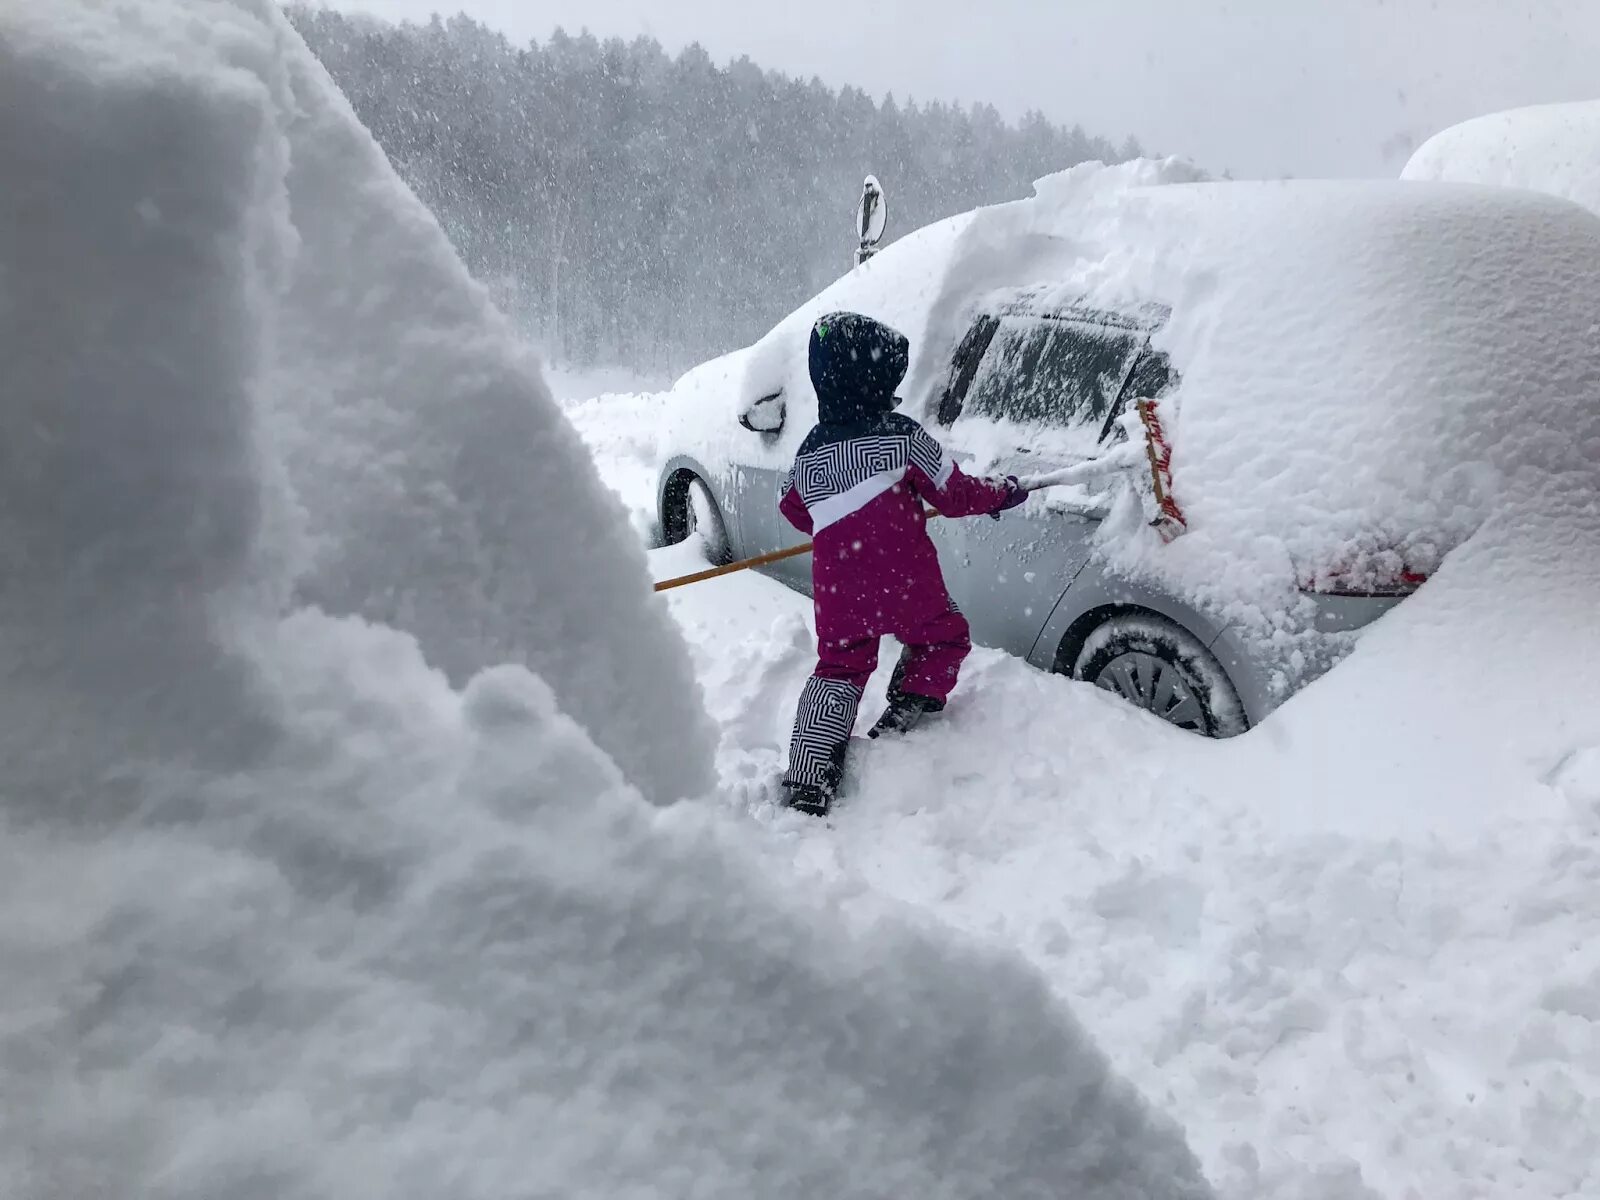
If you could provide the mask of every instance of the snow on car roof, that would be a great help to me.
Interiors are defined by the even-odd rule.
[[[1415,152],[1401,174],[1403,179],[1469,182],[1521,188],[1564,197],[1600,214],[1600,100],[1535,106],[1488,114],[1447,128],[1431,137]]]

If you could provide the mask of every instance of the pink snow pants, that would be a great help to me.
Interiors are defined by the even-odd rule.
[[[877,665],[881,635],[819,639],[819,662],[800,697],[790,748],[790,762],[785,781],[795,785],[836,786],[865,685]],[[929,620],[890,632],[905,646],[900,690],[943,701],[954,687],[961,663],[972,648],[967,619],[953,606]]]
[[[944,701],[956,684],[960,666],[972,648],[967,618],[954,608],[911,627],[890,631],[906,649],[902,660],[905,670],[899,684],[902,691]],[[834,640],[819,638],[818,663],[813,675],[818,678],[842,681],[862,691],[878,664],[881,635]]]

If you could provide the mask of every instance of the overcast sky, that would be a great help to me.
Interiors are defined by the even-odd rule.
[[[844,0],[454,0],[332,0],[337,6],[395,19],[425,20],[434,10],[465,11],[520,42],[546,38],[556,26],[608,36],[653,35],[671,51],[697,40],[719,61],[746,54],[763,66],[907,98],[989,102],[1011,118],[1034,106],[1058,121],[1118,140],[1133,133],[1151,150],[1186,154],[1215,172],[1228,167],[1237,175],[1389,175],[1397,172],[1415,143],[1440,127],[1479,113],[1531,103],[1600,97],[1600,0]]]

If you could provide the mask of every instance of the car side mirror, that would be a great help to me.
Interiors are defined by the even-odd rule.
[[[759,398],[746,407],[739,416],[739,423],[749,431],[765,434],[776,434],[783,429],[786,418],[786,406],[783,393],[779,391]]]

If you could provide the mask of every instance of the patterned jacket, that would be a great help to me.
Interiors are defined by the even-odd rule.
[[[847,641],[913,627],[951,608],[935,548],[926,531],[924,500],[945,516],[958,517],[997,511],[1008,495],[1004,484],[964,475],[937,441],[915,419],[889,411],[872,423],[843,433],[820,424],[804,440],[783,489],[780,510],[795,527],[814,536],[813,589],[819,638]]]

